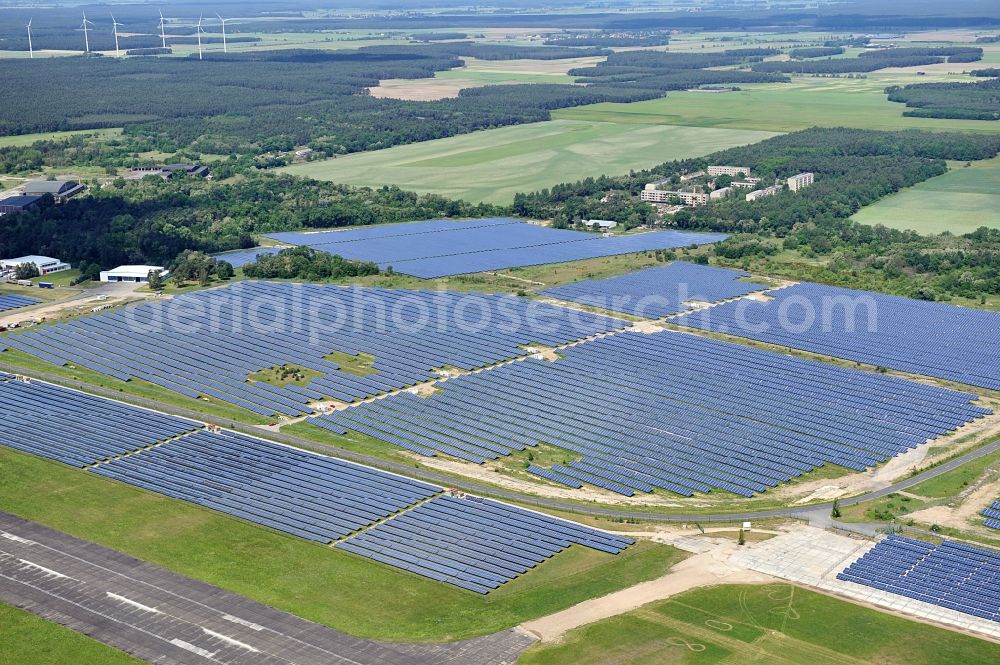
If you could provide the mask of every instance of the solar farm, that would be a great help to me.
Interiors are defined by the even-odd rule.
[[[985,518],[983,523],[986,527],[991,529],[1000,530],[1000,501],[995,501],[990,506],[983,510],[982,514]]]
[[[767,289],[765,284],[738,280],[751,276],[746,272],[682,262],[674,262],[667,266],[650,268],[602,280],[584,280],[542,291],[542,295],[561,300],[640,317],[657,319],[687,311],[693,303],[716,303]]]
[[[311,404],[327,398],[349,403],[408,387],[438,377],[442,368],[476,369],[528,354],[525,345],[556,346],[626,327],[626,321],[578,312],[515,297],[483,294],[472,299],[451,292],[411,291],[245,281],[226,288],[184,295],[167,302],[152,302],[48,326],[0,340],[0,348],[15,348],[57,365],[76,364],[120,380],[141,379],[188,397],[211,397],[264,416],[283,415],[295,417],[313,413]],[[291,363],[316,374],[306,385],[277,386],[250,378],[253,373]],[[326,357],[335,352],[355,357],[365,352],[375,356],[370,375],[348,373]],[[545,321],[545,326],[519,325],[528,320]]]
[[[205,507],[295,536],[339,548],[389,565],[484,595],[575,544],[616,555],[632,544],[632,540],[490,500],[446,494],[443,488],[372,468],[230,432],[206,429],[199,424],[38,382],[26,383],[6,374],[0,375],[0,414],[5,425],[0,444],[55,460],[116,480]],[[44,423],[42,430],[30,430],[31,421]],[[47,419],[54,407],[59,418]]]
[[[438,220],[325,232],[294,232],[268,234],[271,239],[291,245],[306,246],[350,259],[375,262],[382,268],[392,267],[396,272],[427,279],[517,267],[538,265],[664,249],[670,249],[716,243],[726,238],[726,234],[660,231],[603,237],[584,232],[549,228],[506,218],[489,218],[478,220],[458,221]]]
[[[923,541],[891,534],[839,574],[837,579],[853,582],[992,621],[1000,622],[1000,552],[955,541],[946,540],[936,545]]]
[[[739,301],[678,317],[675,323],[868,364],[994,390],[1000,389],[1000,313],[808,283],[802,284],[766,292],[767,301]]]
[[[14,294],[0,294],[0,312],[1,312],[37,304],[41,301],[33,298]]]
[[[311,421],[341,434],[354,429],[425,454],[443,452],[477,463],[545,442],[575,453],[580,459],[548,469],[532,466],[530,473],[576,489],[585,483],[628,496],[658,488],[685,496],[719,489],[749,497],[829,463],[860,472],[991,412],[972,403],[975,395],[829,365],[688,334],[667,331],[651,334],[628,332],[564,349],[556,362],[530,359],[442,382],[440,391],[427,399],[405,393],[319,417]]]
[[[176,395],[185,410],[151,410],[38,380],[0,372],[0,445],[80,470],[69,472],[169,501],[349,560],[372,575],[401,576],[400,593],[409,593],[407,579],[487,602],[518,595],[580,556],[624,560],[643,545],[641,529],[603,527],[595,515],[579,522],[563,515],[624,504],[630,517],[668,511],[746,510],[789,515],[829,490],[936,463],[980,445],[991,445],[1000,376],[995,313],[804,283],[778,287],[745,271],[678,261],[606,278],[541,285],[519,295],[242,280],[58,320],[0,336],[0,349],[75,380],[80,369],[101,377],[104,391],[142,385],[141,395]],[[301,235],[311,247],[428,277],[514,265],[581,257],[580,248],[614,239],[491,218],[469,223],[448,220]],[[839,580],[996,622],[997,554],[950,539],[940,544],[893,535],[839,573]],[[205,400],[230,406],[234,424],[224,429],[193,416]],[[833,334],[795,325],[796,308],[831,317]],[[978,535],[1000,526],[1000,503],[975,507]],[[918,375],[920,380],[844,365],[845,359]],[[863,326],[870,302],[878,328],[845,333],[854,318]],[[558,517],[515,505],[522,504],[562,507]],[[238,262],[254,257],[251,251],[222,255]],[[295,245],[301,238],[281,235],[277,241]]]

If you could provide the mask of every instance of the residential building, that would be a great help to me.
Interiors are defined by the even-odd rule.
[[[696,172],[687,173],[680,176],[680,181],[685,182],[702,177],[706,175],[705,171],[694,171]]]
[[[647,188],[641,193],[640,198],[643,201],[655,203],[671,203],[675,197],[687,206],[695,206],[702,205],[708,202],[709,198],[709,194],[703,192],[676,190],[678,191],[658,190],[651,190]]]
[[[11,271],[23,264],[34,264],[37,268],[40,275],[45,275],[70,269],[70,265],[54,258],[35,255],[29,255],[16,258],[0,260],[0,270],[5,271]]]
[[[709,196],[710,200],[716,200],[721,199],[729,195],[734,191],[732,187],[723,187],[715,190],[711,192]]]
[[[753,201],[780,193],[785,188],[781,185],[775,185],[773,186],[758,190],[746,194],[746,201]]]
[[[23,185],[21,189],[24,195],[31,196],[42,196],[46,194],[50,194],[58,201],[62,202],[83,191],[84,187],[83,185],[71,180],[32,180]]]
[[[795,192],[814,183],[814,173],[810,172],[803,172],[788,178],[786,182],[790,191]]]
[[[725,175],[734,177],[741,176],[749,176],[752,170],[748,167],[721,165],[713,165],[707,167],[707,173],[711,176],[716,176]]]
[[[124,265],[108,271],[100,271],[100,281],[105,282],[120,282],[143,283],[148,282],[149,273],[156,271],[161,277],[165,277],[170,273],[161,266],[137,265]]]

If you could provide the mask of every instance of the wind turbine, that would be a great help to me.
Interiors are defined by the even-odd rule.
[[[116,57],[120,57],[119,38],[118,27],[123,24],[118,23],[112,13],[111,16],[113,23],[113,27],[116,49]]]
[[[33,50],[31,34],[31,25],[33,19],[29,19],[29,23],[27,25],[27,31],[29,50],[29,58],[33,58]]]
[[[203,57],[202,52],[202,42],[201,38],[202,34],[202,25],[203,15],[199,17],[197,25],[197,36],[198,42],[199,60],[202,60]]]
[[[227,47],[226,32],[226,20],[228,19],[224,19],[218,13],[217,16],[221,23],[222,27],[222,35],[223,41],[224,53],[228,53]]]
[[[87,19],[84,10],[83,15],[83,20],[81,28],[84,33],[85,39],[85,54],[90,52],[89,46],[89,42],[88,25],[93,25],[93,23]]]
[[[162,46],[165,50],[166,46],[165,35],[165,20],[162,13],[162,10],[159,11],[160,20],[159,25],[160,29],[161,41]]]

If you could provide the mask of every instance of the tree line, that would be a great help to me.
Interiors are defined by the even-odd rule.
[[[905,104],[907,109],[902,115],[916,117],[972,119],[979,120],[1000,120],[1000,79],[993,78],[971,83],[958,82],[914,84],[903,86],[891,86],[885,89],[889,100]]]

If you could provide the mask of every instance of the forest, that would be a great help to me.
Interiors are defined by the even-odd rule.
[[[217,155],[261,155],[260,166],[284,165],[294,147],[309,146],[317,158],[378,149],[484,129],[550,119],[550,110],[603,102],[630,102],[657,98],[667,92],[709,85],[788,81],[786,74],[706,68],[755,62],[777,50],[756,48],[731,50],[713,54],[664,53],[643,51],[612,53],[599,66],[574,69],[570,73],[587,85],[522,84],[464,89],[457,98],[423,102],[373,98],[366,91],[385,78],[431,78],[435,72],[458,67],[463,57],[498,60],[513,58],[570,57],[607,53],[599,49],[509,46],[459,42],[369,47],[350,52],[273,51],[250,54],[213,54],[203,62],[193,58],[141,59],[57,58],[38,68],[26,60],[0,59],[0,77],[24,93],[7,98],[0,108],[0,135],[124,126],[125,136],[109,147],[49,144],[0,150],[0,163],[6,173],[22,173],[37,167],[44,154],[59,160],[51,165],[92,164],[103,166],[130,166],[129,154],[154,150],[169,153],[186,150]]]
[[[844,46],[823,46],[821,47],[809,47],[795,48],[788,51],[788,55],[793,58],[799,59],[825,57],[841,54],[845,52]]]
[[[1000,79],[994,78],[970,83],[959,82],[914,84],[905,86],[892,86],[886,89],[888,100],[905,104],[908,108],[902,115],[915,117],[971,119],[980,120],[1000,120]]]
[[[753,70],[759,72],[777,72],[807,74],[827,74],[864,73],[892,67],[920,66],[946,62],[972,62],[981,60],[983,51],[977,47],[952,47],[904,47],[866,51],[853,58],[838,58],[760,62],[752,65]]]
[[[200,152],[225,155],[285,151],[307,144],[324,157],[449,136],[474,130],[548,119],[550,109],[607,101],[633,101],[655,97],[656,91],[615,86],[521,85],[483,88],[461,98],[422,102],[371,98],[365,91],[385,78],[430,78],[434,72],[460,66],[456,51],[482,58],[530,55],[536,48],[488,47],[466,44],[437,44],[429,45],[324,53],[313,51],[276,51],[250,55],[215,55],[203,61],[191,58],[147,59],[55,58],[38,68],[27,60],[0,60],[0,78],[23,93],[6,98],[0,109],[0,135],[62,130],[125,126],[126,135],[142,145],[170,153],[189,147]],[[549,49],[578,55],[581,51]]]
[[[312,281],[378,274],[379,270],[377,263],[347,260],[342,257],[303,246],[285,249],[273,255],[263,255],[258,257],[256,262],[247,264],[242,270],[247,277],[259,279],[302,279]]]
[[[0,216],[0,256],[17,256],[37,253],[59,257],[74,264],[93,263],[105,268],[129,263],[167,265],[184,250],[195,250],[208,253],[255,246],[254,234],[291,230],[388,223],[443,217],[490,216],[503,211],[488,205],[473,205],[432,195],[419,195],[394,188],[371,189],[358,188],[252,171],[238,181],[222,184],[195,177],[175,177],[167,182],[153,175],[136,182],[118,178],[108,187],[92,186],[88,195],[58,206],[49,204],[24,213]]]
[[[564,225],[586,218],[609,219],[627,223],[638,219],[634,206],[645,182],[704,168],[708,163],[731,163],[751,166],[757,175],[767,179],[784,178],[804,170],[816,173],[816,184],[796,193],[787,192],[750,202],[735,196],[676,213],[668,222],[678,228],[724,231],[739,234],[753,234],[754,242],[742,235],[719,246],[719,255],[730,259],[765,260],[779,247],[794,250],[803,256],[844,257],[844,274],[836,280],[823,274],[824,281],[874,288],[871,280],[896,279],[892,284],[879,282],[878,289],[914,296],[919,283],[905,278],[920,273],[938,294],[1000,293],[1000,233],[983,231],[981,240],[950,236],[924,237],[914,233],[862,226],[848,219],[856,210],[896,191],[946,172],[946,160],[966,161],[991,158],[1000,152],[1000,137],[912,131],[884,132],[863,130],[814,128],[696,159],[677,161],[627,176],[595,178],[515,197],[514,212],[522,216],[557,219]],[[793,278],[821,279],[811,271],[825,270],[803,264]],[[771,265],[769,269],[788,275],[786,267]]]

